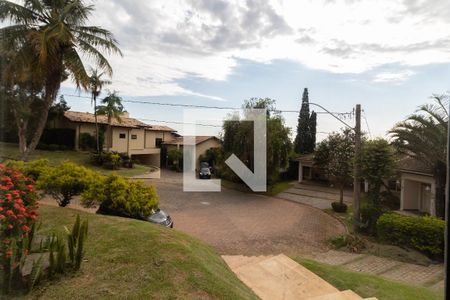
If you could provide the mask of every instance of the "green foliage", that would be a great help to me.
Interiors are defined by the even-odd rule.
[[[168,163],[175,167],[178,171],[182,169],[183,157],[183,152],[179,149],[172,149],[167,152],[168,159]]]
[[[43,257],[43,255],[41,255],[38,260],[34,261],[33,262],[32,268],[30,274],[28,278],[27,287],[29,293],[34,287],[41,279],[43,275],[44,269],[42,261]]]
[[[50,168],[40,176],[37,184],[38,188],[43,190],[46,193],[50,195],[57,201],[60,206],[64,207],[69,204],[73,196],[77,195],[84,191],[93,182],[98,181],[99,174],[91,170],[68,161],[64,161],[54,168]]]
[[[90,133],[84,132],[80,134],[79,141],[79,147],[83,150],[94,150],[96,146],[96,140],[95,136],[91,135]]]
[[[54,234],[50,237],[49,250],[49,264],[48,273],[50,277],[54,276],[56,273],[63,274],[66,269],[66,257],[67,255],[64,240],[61,236]]]
[[[8,161],[6,164],[8,167],[16,169],[20,171],[26,176],[31,178],[35,180],[39,179],[40,175],[46,172],[50,168],[48,159],[38,159],[40,160],[35,160],[27,162],[21,161]]]
[[[133,217],[143,214],[144,215],[149,215],[158,206],[159,198],[154,187],[145,185],[142,181],[136,181],[128,180],[123,177],[116,175],[110,175],[94,182],[90,186],[82,195],[83,206],[91,206],[100,204],[99,212],[106,214],[121,215]]]
[[[284,125],[284,120],[280,114],[275,112],[275,100],[269,98],[261,99],[253,98],[244,102],[243,109],[250,109],[254,108],[259,109],[267,109],[266,125],[267,127],[267,183],[270,185],[275,183],[279,178],[280,170],[287,168],[289,155],[292,146],[289,137],[290,133],[290,129]],[[224,162],[231,154],[235,154],[249,169],[253,170],[254,163],[253,152],[254,142],[252,137],[254,136],[252,122],[244,121],[240,120],[239,115],[232,115],[224,122],[223,129],[223,153],[219,167],[218,175],[232,181],[239,181],[239,179]]]
[[[357,235],[349,234],[345,234],[347,235],[343,235],[330,239],[329,241],[332,246],[336,249],[340,249],[345,247],[348,251],[356,253],[358,253],[362,250],[366,248],[366,244],[364,240],[358,236]]]
[[[317,116],[315,112],[313,111],[309,114],[309,101],[308,90],[309,89],[305,88],[303,93],[302,100],[302,104],[298,119],[297,132],[294,144],[294,149],[296,153],[303,154],[312,153],[315,148],[316,136]]]
[[[345,213],[347,210],[347,205],[345,203],[337,202],[332,202],[332,204],[331,205],[334,211],[340,213]]]
[[[88,221],[86,220],[81,223],[79,214],[77,217],[72,229],[72,231],[70,231],[66,228],[69,253],[69,258],[75,270],[79,270],[84,254],[84,246],[88,231]]]
[[[362,149],[361,164],[361,171],[362,177],[368,181],[370,190],[369,193],[369,198],[374,204],[378,204],[380,201],[380,189],[384,180],[390,179],[395,174],[395,150],[385,139],[376,139],[364,142]]]
[[[354,137],[350,130],[345,130],[340,133],[335,132],[331,134],[317,145],[314,157],[314,165],[324,171],[332,182],[340,188],[340,202],[343,203],[343,190],[346,185],[351,183],[353,178],[354,143]]]
[[[364,233],[372,235],[375,235],[377,231],[376,226],[377,222],[379,218],[384,212],[384,211],[380,205],[371,203],[368,203],[360,208],[361,223],[359,227],[359,230]]]
[[[416,249],[430,255],[443,255],[444,247],[444,241],[445,221],[432,217],[426,216],[422,217],[410,216],[405,216],[394,213],[388,213],[382,215],[379,219],[376,227],[379,238],[384,241],[395,245],[408,247]]]

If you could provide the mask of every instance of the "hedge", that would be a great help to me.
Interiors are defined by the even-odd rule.
[[[394,213],[385,213],[377,220],[377,233],[379,238],[384,241],[395,245],[404,246],[416,249],[429,255],[442,255],[444,251],[444,243],[445,221],[437,218],[426,216],[422,217],[416,216],[406,216]]]

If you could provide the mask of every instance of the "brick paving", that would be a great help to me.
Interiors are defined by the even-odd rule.
[[[307,253],[312,253],[326,249],[325,241],[331,237],[343,234],[347,231],[339,221],[318,209],[284,200],[251,193],[245,193],[223,188],[221,192],[182,192],[182,177],[180,173],[175,173],[162,170],[161,179],[145,181],[156,186],[160,197],[160,207],[171,215],[176,229],[183,231],[200,239],[215,247],[220,254],[235,255],[263,255],[272,254],[301,255]]]
[[[443,280],[444,272],[442,264],[425,266],[401,262],[385,258],[364,254],[357,254],[340,251],[331,250],[326,252],[314,254],[308,257],[317,261],[331,265],[340,266],[355,272],[362,272],[377,275],[391,280],[403,282],[414,285],[419,285],[429,287],[435,290],[443,291]]]

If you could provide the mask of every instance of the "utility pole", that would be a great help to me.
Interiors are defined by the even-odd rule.
[[[355,233],[359,229],[360,219],[360,191],[361,187],[360,178],[361,168],[360,164],[361,152],[361,105],[357,103],[355,113],[355,126],[354,130],[355,134],[355,150],[354,173],[354,182],[353,215],[353,229]]]
[[[447,161],[446,185],[445,208],[445,233],[444,240],[445,238],[444,253],[444,271],[445,281],[444,279],[445,294],[444,298],[449,300],[450,294],[450,277],[448,272],[450,271],[449,266],[449,253],[450,231],[449,227],[450,215],[450,122],[448,119],[447,124]],[[450,112],[450,106],[449,109]]]

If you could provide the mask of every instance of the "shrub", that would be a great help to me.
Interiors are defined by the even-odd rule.
[[[41,174],[45,172],[50,168],[48,159],[38,159],[40,160],[28,161],[30,162],[18,161],[8,161],[6,165],[9,167],[16,169],[23,173],[25,176],[29,177],[34,180],[37,180]]]
[[[66,228],[69,253],[69,257],[74,268],[76,270],[80,269],[81,264],[84,254],[84,244],[87,236],[88,230],[88,221],[86,220],[81,223],[79,214],[77,217],[72,229],[72,231],[70,231]]]
[[[340,213],[345,213],[347,210],[347,205],[344,203],[336,202],[332,202],[332,204],[331,204],[334,211]]]
[[[376,226],[379,239],[395,245],[408,247],[416,249],[429,255],[442,255],[444,250],[444,239],[445,221],[437,218],[427,216],[423,217],[409,216],[405,216],[393,213],[386,213],[379,218]]]
[[[379,205],[372,204],[368,204],[360,208],[361,221],[362,223],[360,226],[360,231],[371,235],[375,235],[377,230],[376,229],[376,225],[379,218],[384,212],[381,206]]]
[[[362,250],[366,248],[366,244],[364,240],[361,238],[355,235],[349,234],[345,234],[347,235],[342,235],[335,238],[330,239],[330,244],[332,244],[335,249],[340,249],[345,247],[347,249],[351,252],[358,253]]]
[[[92,150],[96,149],[96,137],[88,133],[85,132],[80,134],[79,145],[82,150]]]
[[[121,158],[119,154],[118,153],[108,152],[106,153],[104,153],[103,162],[103,167],[107,169],[114,170],[116,170],[120,168],[121,164]]]
[[[18,284],[22,283],[21,269],[28,253],[28,246],[31,242],[33,234],[29,235],[36,219],[38,206],[36,201],[37,195],[34,190],[34,182],[17,170],[8,167],[0,164],[0,232],[1,236],[0,251],[0,262],[2,270],[2,289],[3,293],[9,293],[12,282]]]
[[[149,215],[158,206],[159,200],[156,190],[153,186],[147,186],[141,181],[131,181],[127,180],[123,177],[116,175],[111,175],[107,177],[102,177],[102,180],[98,180],[89,187],[82,195],[83,205],[87,206],[100,205],[98,213],[123,216],[138,218],[142,215]]]
[[[60,163],[59,165],[53,168],[50,168],[39,177],[38,183],[38,188],[43,190],[46,193],[52,196],[62,208],[69,204],[73,196],[77,195],[84,191],[93,182],[95,182],[100,175],[97,173],[84,167],[78,165],[72,162],[65,161]]]

